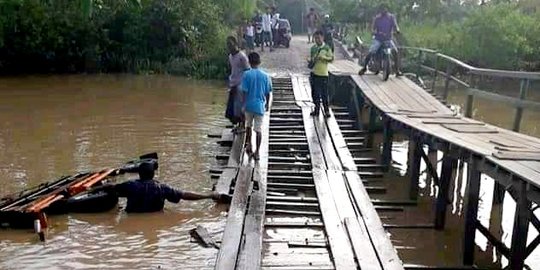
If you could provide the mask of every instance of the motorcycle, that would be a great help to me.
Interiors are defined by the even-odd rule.
[[[368,64],[369,70],[378,75],[382,70],[383,81],[387,81],[395,65],[393,62],[392,51],[393,50],[392,45],[390,41],[384,41],[378,50],[372,58]]]

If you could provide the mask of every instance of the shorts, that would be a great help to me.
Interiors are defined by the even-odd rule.
[[[270,31],[265,31],[262,33],[263,41],[264,42],[272,42],[273,38],[272,36],[272,32]]]
[[[392,49],[397,51],[397,48],[393,40],[382,41],[376,40],[378,39],[373,39],[372,43],[369,49],[369,53],[373,54],[377,53],[377,52],[381,46],[385,43],[386,43],[386,46],[392,48]]]
[[[245,39],[247,44],[247,48],[251,50],[253,50],[255,46],[254,43],[254,36],[246,36]]]
[[[245,112],[246,126],[246,128],[250,128],[253,127],[254,131],[257,132],[262,132],[262,124],[264,116],[265,115],[261,115],[249,112]]]
[[[315,27],[308,27],[307,30],[309,35],[312,35],[316,32],[317,28]]]

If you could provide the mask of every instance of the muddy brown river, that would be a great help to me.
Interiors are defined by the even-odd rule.
[[[222,83],[201,82],[175,77],[161,76],[105,75],[0,78],[0,196],[8,194],[79,171],[120,165],[145,153],[155,151],[159,153],[160,166],[157,178],[172,186],[186,190],[206,192],[211,190],[213,182],[207,172],[215,162],[214,156],[219,150],[215,142],[207,138],[207,134],[224,126],[223,111],[226,93]],[[31,230],[0,230],[0,269],[201,269],[212,268],[217,250],[202,248],[190,241],[189,230],[200,224],[205,226],[213,233],[218,233],[224,222],[224,212],[210,201],[166,204],[164,213],[146,214],[127,214],[117,209],[104,214],[52,216],[46,242],[41,244]]]
[[[208,169],[216,163],[214,157],[221,149],[206,135],[220,129],[227,123],[222,117],[226,93],[221,82],[203,82],[167,76],[104,75],[76,75],[66,76],[0,78],[0,196],[8,194],[79,171],[119,165],[144,153],[157,151],[160,159],[158,179],[174,187],[195,191],[210,191],[213,183],[208,174]],[[217,251],[212,248],[203,248],[190,240],[189,230],[202,224],[219,238],[225,221],[224,209],[209,201],[167,204],[164,213],[146,214],[127,214],[118,209],[99,214],[71,214],[51,217],[46,243],[39,242],[33,231],[17,230],[0,230],[0,269],[212,269]],[[466,179],[459,176],[466,173],[466,166],[458,171],[453,185],[446,230],[442,232],[431,230],[390,230],[391,237],[405,263],[455,266],[460,265]],[[513,215],[513,201],[507,197],[500,211],[491,211],[493,181],[483,177],[479,218],[484,225],[497,224],[492,230],[508,245],[511,238]],[[420,185],[421,194],[419,206],[403,215],[382,214],[383,223],[426,224],[433,221],[433,198],[438,190],[424,173]],[[403,200],[403,190],[407,189],[407,141],[397,137],[393,151],[393,170],[383,181],[390,191],[380,198]],[[476,103],[475,117],[507,128],[514,113],[498,104],[482,101]],[[497,268],[506,261],[495,255],[485,239],[477,233],[477,261],[481,267]],[[540,113],[526,112],[522,128],[525,133],[540,137]],[[526,262],[533,268],[540,267],[540,250],[536,250]],[[466,97],[458,92],[451,92],[450,102],[459,106],[463,104]],[[537,234],[532,229],[529,241]]]

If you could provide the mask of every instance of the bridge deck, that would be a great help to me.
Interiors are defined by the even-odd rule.
[[[235,183],[234,192],[221,247],[216,264],[217,269],[403,269],[403,265],[386,233],[359,175],[352,156],[348,149],[335,118],[311,117],[312,106],[309,82],[306,75],[295,75],[288,78],[274,79],[274,102],[270,112],[266,115],[263,127],[263,143],[260,162],[255,162],[242,153],[238,163],[240,167]],[[241,140],[239,135],[235,140]]]
[[[346,60],[340,60],[332,64],[331,71],[335,76],[350,76],[353,82],[361,91],[362,96],[386,116],[408,129],[428,135],[453,145],[466,149],[474,154],[482,156],[489,162],[498,167],[504,169],[506,173],[522,179],[536,187],[540,187],[540,139],[504,129],[455,114],[431,95],[408,79],[403,77],[399,78],[392,77],[386,82],[382,82],[381,78],[373,75],[361,76],[356,75],[359,69],[358,65]]]

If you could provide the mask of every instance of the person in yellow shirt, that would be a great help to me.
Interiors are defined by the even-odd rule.
[[[332,50],[328,45],[324,43],[324,34],[320,31],[316,31],[314,34],[315,45],[313,45],[310,51],[309,68],[311,69],[310,80],[312,91],[312,96],[315,107],[314,111],[310,114],[313,116],[318,116],[320,111],[320,104],[322,100],[325,116],[329,118],[329,111],[328,90],[327,86],[328,82],[328,64],[334,60],[334,55]]]

